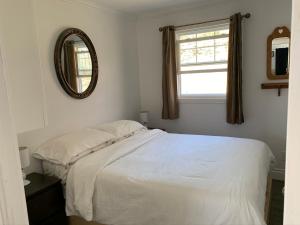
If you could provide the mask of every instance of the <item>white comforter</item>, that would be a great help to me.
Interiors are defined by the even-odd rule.
[[[158,130],[153,130],[141,133],[92,154],[80,160],[73,165],[68,175],[66,188],[67,214],[80,216],[89,221],[93,220],[103,224],[112,225],[208,225],[214,224],[243,225],[265,224],[264,219],[264,209],[266,185],[270,162],[274,156],[264,142],[246,139],[193,135],[171,134]]]

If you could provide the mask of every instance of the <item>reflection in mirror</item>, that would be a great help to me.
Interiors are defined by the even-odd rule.
[[[279,76],[285,75],[289,73],[288,69],[289,61],[289,44],[290,42],[289,37],[280,37],[282,38],[277,38],[273,39],[272,44],[272,74]]]
[[[74,34],[71,35],[64,41],[62,51],[62,67],[64,78],[65,76],[66,81],[73,90],[78,93],[82,93],[87,90],[90,84],[92,75],[92,65],[91,56],[87,46],[81,38]]]

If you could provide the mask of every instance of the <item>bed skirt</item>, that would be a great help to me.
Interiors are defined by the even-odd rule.
[[[270,175],[268,176],[266,193],[265,210],[264,209],[265,216],[265,220],[268,225],[269,223],[269,219],[271,200],[272,183],[272,179]],[[69,220],[69,225],[103,225],[96,222],[90,222],[86,221],[83,219],[79,217],[75,216],[72,216],[68,218]]]

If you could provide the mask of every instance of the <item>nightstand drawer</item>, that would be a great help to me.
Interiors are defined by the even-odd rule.
[[[64,210],[64,200],[61,185],[59,182],[41,193],[39,193],[27,200],[27,205],[30,224],[42,224],[41,222],[45,220],[45,218],[47,218],[63,210]]]

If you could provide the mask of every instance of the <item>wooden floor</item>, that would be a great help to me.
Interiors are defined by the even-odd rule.
[[[282,189],[284,185],[284,183],[283,181],[273,180],[272,185],[271,205],[270,214],[270,225],[283,225],[283,217],[284,201],[284,197],[282,193]]]

